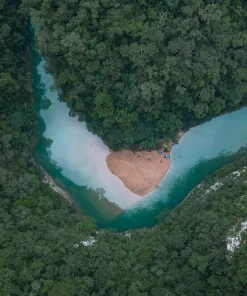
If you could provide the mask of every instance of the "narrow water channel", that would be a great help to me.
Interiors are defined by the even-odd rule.
[[[121,230],[151,226],[157,223],[159,214],[165,210],[173,208],[179,204],[193,188],[199,184],[204,177],[233,160],[235,154],[241,146],[245,146],[247,142],[247,108],[216,118],[209,122],[191,129],[183,136],[178,145],[174,146],[171,155],[172,165],[164,179],[156,190],[142,198],[130,192],[117,177],[111,174],[107,168],[105,160],[109,150],[102,140],[88,131],[84,122],[79,122],[77,117],[70,117],[68,108],[65,103],[60,101],[57,91],[51,89],[54,82],[52,76],[46,73],[44,67],[44,61],[32,42],[31,66],[34,83],[34,92],[39,128],[39,138],[34,153],[36,161],[54,178],[56,182],[72,196],[75,204],[81,211],[94,217],[100,227],[111,227]]]

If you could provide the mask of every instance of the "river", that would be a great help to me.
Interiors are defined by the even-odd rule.
[[[206,123],[191,129],[182,137],[178,145],[173,146],[171,157],[171,167],[159,187],[149,194],[142,198],[130,192],[118,178],[110,173],[107,167],[105,159],[109,152],[108,148],[101,139],[88,131],[84,122],[79,122],[77,117],[70,117],[68,108],[65,103],[60,101],[58,91],[50,89],[54,83],[53,77],[44,70],[45,63],[32,42],[31,69],[34,83],[33,87],[39,130],[39,137],[34,153],[35,159],[54,179],[59,186],[67,191],[72,197],[76,207],[84,213],[92,216],[96,219],[98,226],[106,228],[110,227],[122,230],[152,226],[157,223],[160,213],[173,208],[179,204],[187,195],[196,186],[208,175],[217,169],[232,161],[239,148],[247,144],[247,108],[218,117]]]

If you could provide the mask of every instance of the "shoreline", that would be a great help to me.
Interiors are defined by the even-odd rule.
[[[48,184],[51,189],[52,189],[71,204],[73,204],[73,200],[71,196],[64,190],[56,184],[55,180],[48,174],[42,166],[35,161],[34,156],[34,151],[33,151],[36,145],[38,136],[37,134],[37,130],[36,129],[36,133],[32,141],[32,155],[31,162],[40,169],[44,176],[43,183]],[[27,46],[25,52],[25,56],[26,66],[29,72],[30,73],[31,73],[30,68],[30,48],[31,47]],[[31,103],[34,108],[35,103],[33,91],[33,85],[31,82]],[[37,115],[34,109],[36,121],[37,119]],[[36,123],[37,125],[37,120]]]
[[[57,185],[55,180],[48,174],[42,166],[35,161],[34,156],[31,160],[34,165],[38,167],[41,171],[43,173],[44,177],[42,181],[43,183],[48,184],[51,189],[52,189],[62,197],[67,200],[70,204],[74,204],[73,201],[72,197],[63,189]]]
[[[169,151],[162,154],[158,154],[157,150],[147,151],[140,151],[134,152],[130,150],[110,151],[110,154],[107,156],[106,161],[108,168],[112,174],[116,175],[132,193],[141,196],[145,196],[159,186],[160,183],[166,174],[170,167],[171,163],[171,158],[164,158],[164,156],[171,153],[172,147],[175,144],[170,140],[168,149]],[[177,137],[178,142],[184,134],[184,132],[180,131]]]
[[[72,198],[67,192],[57,185],[55,181],[47,172],[43,171],[45,176],[44,175],[43,183],[48,184],[50,187],[52,189],[57,193],[64,198],[71,204],[73,204]]]

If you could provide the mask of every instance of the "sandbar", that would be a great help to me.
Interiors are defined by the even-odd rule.
[[[122,150],[120,151],[111,151],[106,159],[107,165],[112,174],[118,176],[119,178],[130,191],[140,196],[144,196],[156,188],[160,183],[169,169],[171,163],[171,159],[163,157],[171,152],[165,152],[162,154],[158,154],[157,150],[153,151],[140,151],[134,152],[130,150]],[[178,139],[182,138],[183,132],[181,131],[178,135]],[[169,146],[169,150],[171,150],[173,144],[170,140]]]

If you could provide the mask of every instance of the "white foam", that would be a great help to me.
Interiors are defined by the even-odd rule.
[[[206,194],[210,193],[211,191],[215,191],[219,189],[220,187],[224,185],[222,182],[216,182],[215,184],[210,187],[210,188],[205,191]]]
[[[92,236],[90,236],[87,240],[83,241],[82,242],[81,240],[79,245],[79,243],[74,244],[74,248],[78,248],[80,245],[80,243],[81,244],[85,246],[90,246],[95,245],[93,244],[97,242],[97,240]]]
[[[227,250],[231,252],[234,252],[235,249],[240,247],[241,239],[241,235],[247,228],[247,221],[245,221],[241,223],[241,227],[240,231],[236,233],[232,236],[227,237]]]
[[[239,170],[232,172],[232,174],[237,176],[238,178],[241,174]]]
[[[81,245],[82,244],[85,246],[91,246],[92,245],[97,241],[94,237],[90,236],[88,240],[84,241],[81,241]]]

